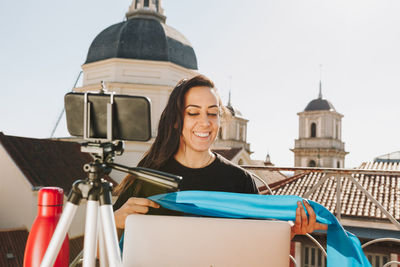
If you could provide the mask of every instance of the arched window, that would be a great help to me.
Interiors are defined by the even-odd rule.
[[[314,160],[310,160],[308,164],[308,167],[316,167],[316,162]]]
[[[243,165],[244,164],[243,159],[239,159],[238,164],[239,165]]]
[[[311,126],[311,137],[316,137],[316,123],[312,123]]]

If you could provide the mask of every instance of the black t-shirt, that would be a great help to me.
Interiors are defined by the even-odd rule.
[[[182,165],[172,157],[164,166],[160,168],[160,171],[182,176],[183,178],[179,186],[180,191],[192,190],[213,191],[218,191],[240,193],[250,193],[257,194],[258,192],[250,173],[242,168],[236,165],[216,153],[216,157],[215,160],[207,166],[202,168],[190,168]],[[137,180],[121,194],[114,205],[114,210],[118,209],[131,197],[147,197],[158,194],[166,193],[165,189],[159,188],[147,183],[141,182]],[[161,214],[168,215],[179,214],[162,208],[159,209],[154,209],[150,208],[149,214]]]

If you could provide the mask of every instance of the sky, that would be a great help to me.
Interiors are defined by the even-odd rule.
[[[366,161],[372,161],[374,157],[399,150],[400,112],[400,2],[396,0],[256,0],[252,1],[224,0],[162,0],[167,19],[166,23],[181,32],[191,42],[197,57],[199,72],[208,76],[215,82],[224,103],[228,101],[229,89],[232,95],[232,104],[249,120],[247,141],[251,144],[252,158],[263,160],[268,152],[275,166],[293,166],[294,156],[289,149],[294,147],[294,141],[298,136],[298,112],[302,112],[309,102],[317,97],[321,77],[323,98],[329,100],[338,112],[344,115],[342,122],[342,138],[349,153],[346,157],[346,167],[356,167]],[[123,20],[131,1],[84,0],[56,1],[47,0],[31,1],[0,1],[0,78],[1,84],[0,129],[4,134],[40,138],[49,137],[63,108],[63,96],[71,90],[85,60],[91,42],[104,29]],[[55,133],[58,138],[68,135],[63,117]]]

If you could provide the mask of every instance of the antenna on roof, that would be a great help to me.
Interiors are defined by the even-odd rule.
[[[320,75],[319,88],[319,93],[318,98],[321,99],[322,99],[322,64],[320,64],[319,67],[320,71]]]
[[[50,135],[50,138],[53,138],[54,136],[54,134],[60,122],[65,110],[64,106],[62,109],[62,110],[59,115]],[[80,71],[76,80],[71,90],[71,93],[76,86],[82,73],[84,72],[82,71]]]

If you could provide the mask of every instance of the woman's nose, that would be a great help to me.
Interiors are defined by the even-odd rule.
[[[210,121],[207,114],[202,114],[204,115],[201,115],[199,119],[200,119],[199,124],[201,125],[208,126],[210,125]]]

